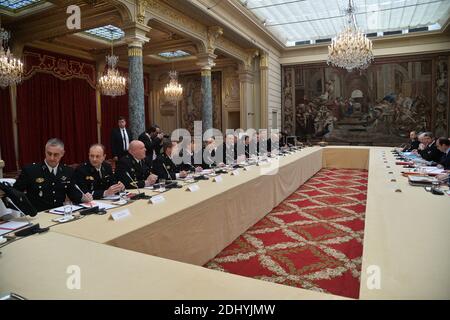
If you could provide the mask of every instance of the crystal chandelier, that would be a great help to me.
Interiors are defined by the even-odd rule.
[[[164,91],[164,93],[166,100],[174,104],[176,104],[181,98],[183,94],[183,90],[182,85],[178,83],[177,76],[177,72],[175,71],[170,71],[169,74],[169,79],[170,77],[169,83],[165,86]]]
[[[340,34],[333,38],[331,45],[328,48],[328,57],[327,64],[347,69],[349,72],[355,69],[366,69],[373,60],[374,58],[372,50],[372,42],[358,28],[356,22],[354,5],[352,4],[352,0],[349,0],[349,6],[346,11],[347,21],[345,28]]]
[[[113,40],[112,40],[111,47],[111,55],[107,55],[106,58],[108,68],[106,73],[101,77],[98,82],[98,86],[102,94],[105,95],[114,97],[117,96],[124,95],[126,91],[126,81],[125,77],[121,76],[119,71],[116,67],[119,59],[119,57],[113,54]],[[113,38],[111,35],[111,40]]]
[[[10,38],[10,33],[4,29],[0,26],[0,87],[5,88],[11,85],[20,83],[22,77],[23,71],[23,63],[19,59],[15,59],[11,53],[8,45],[8,41]]]

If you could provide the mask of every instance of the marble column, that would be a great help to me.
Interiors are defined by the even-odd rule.
[[[145,131],[145,114],[143,68],[143,59],[142,54],[143,44],[150,40],[145,36],[150,29],[150,27],[137,23],[131,23],[123,27],[125,34],[125,41],[128,45],[128,67],[129,73],[128,86],[129,122],[129,128],[134,139],[137,139],[140,134]]]
[[[214,60],[217,56],[210,53],[198,55],[198,60],[197,65],[201,67],[201,76],[202,82],[201,86],[202,92],[202,126],[203,132],[209,129],[213,129],[213,112],[212,93],[211,72],[211,68],[215,65]]]

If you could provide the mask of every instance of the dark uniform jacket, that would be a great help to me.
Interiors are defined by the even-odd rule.
[[[75,182],[80,188],[84,193],[91,193],[94,199],[99,199],[103,198],[104,191],[108,189],[111,186],[117,183],[117,181],[113,173],[111,165],[105,162],[103,162],[100,169],[101,173],[101,178],[99,173],[95,167],[90,164],[90,162],[86,162],[80,165],[75,171],[74,178]]]
[[[159,155],[155,161],[153,162],[153,166],[152,171],[154,174],[158,176],[158,180],[161,179],[172,180],[176,180],[176,173],[180,173],[180,167],[176,165],[175,164],[164,152],[163,154]]]
[[[19,191],[26,192],[28,198],[38,211],[42,211],[61,206],[63,205],[67,195],[73,203],[80,203],[83,195],[75,186],[73,178],[74,170],[64,164],[60,163],[58,167],[56,176],[48,170],[48,168],[44,162],[40,163],[34,163],[23,168],[21,173],[13,186]]]
[[[445,170],[450,170],[450,152],[446,152],[448,153],[444,154],[440,161],[440,164],[443,166]]]
[[[116,169],[116,175],[117,181],[121,181],[127,189],[136,189],[136,185],[133,180],[137,182],[137,187],[141,188],[145,187],[145,181],[151,173],[152,161],[147,157],[139,162],[129,153],[121,158],[118,162]]]
[[[410,152],[414,150],[417,150],[419,148],[420,142],[416,139],[411,141],[410,142],[403,150],[403,152]]]
[[[431,161],[438,163],[439,163],[442,158],[444,154],[436,148],[436,140],[435,140],[427,146],[424,150],[419,151],[419,153],[424,160]]]

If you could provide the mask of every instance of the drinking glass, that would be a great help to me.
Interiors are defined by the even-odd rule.
[[[165,185],[166,187],[166,180],[164,179],[160,179],[159,182],[160,187],[159,190],[160,192],[164,192],[166,190]]]
[[[64,219],[66,220],[70,220],[72,217],[72,203],[70,202],[66,202],[64,205]]]

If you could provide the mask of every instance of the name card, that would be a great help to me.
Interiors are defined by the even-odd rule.
[[[200,189],[198,185],[199,184],[191,184],[193,185],[189,185],[187,191],[195,192],[199,190]]]
[[[231,175],[235,176],[239,176],[240,173],[239,170],[233,170],[231,173]]]
[[[125,218],[131,216],[129,209],[125,209],[125,210],[118,211],[111,214],[112,219],[115,221],[117,221]]]
[[[165,201],[165,199],[163,195],[155,195],[157,196],[152,196],[150,200],[151,203],[154,204],[160,203]]]
[[[214,177],[213,181],[219,183],[220,183],[224,180],[223,179],[221,175],[217,175],[219,176]]]

